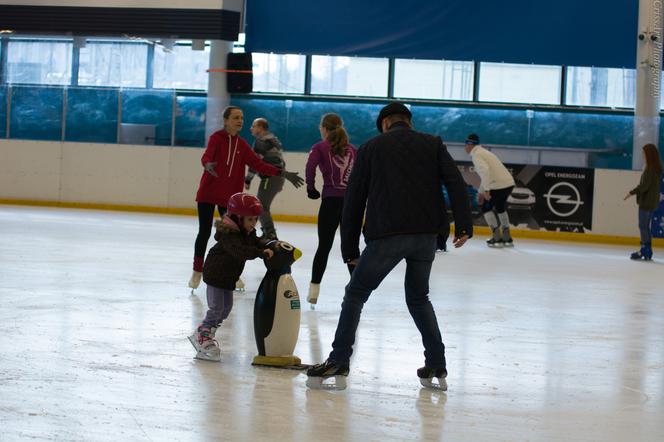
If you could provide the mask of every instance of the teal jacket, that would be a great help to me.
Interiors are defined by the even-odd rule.
[[[661,176],[654,171],[646,169],[642,174],[639,185],[629,192],[631,193],[629,194],[636,195],[639,208],[649,211],[655,211],[658,206],[660,198]]]

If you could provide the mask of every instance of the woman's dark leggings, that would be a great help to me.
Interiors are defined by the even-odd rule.
[[[318,215],[318,237],[319,241],[317,250],[314,256],[311,283],[320,284],[327,265],[328,257],[334,242],[334,237],[337,229],[340,225],[342,216],[344,199],[343,197],[327,197],[322,199]],[[349,272],[352,273],[354,266],[348,265]]]
[[[213,223],[215,204],[198,202],[198,207],[199,229],[195,242],[195,252],[194,256],[197,257],[204,258]],[[217,206],[220,216],[224,215],[227,209],[221,206]]]

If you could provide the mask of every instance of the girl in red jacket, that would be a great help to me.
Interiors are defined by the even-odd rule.
[[[193,272],[188,285],[192,290],[199,286],[202,276],[204,257],[211,231],[215,205],[217,206],[220,216],[224,215],[230,196],[243,191],[245,173],[247,165],[262,175],[275,176],[279,175],[290,181],[298,189],[305,181],[295,172],[288,172],[277,168],[260,160],[253,151],[245,140],[238,135],[243,125],[243,112],[239,107],[229,106],[223,112],[224,129],[216,132],[210,136],[207,147],[201,159],[204,170],[196,197],[199,221],[199,230],[196,239],[193,266]]]

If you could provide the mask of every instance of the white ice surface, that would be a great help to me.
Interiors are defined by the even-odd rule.
[[[447,349],[449,391],[445,394],[421,389],[415,371],[423,362],[421,340],[403,300],[403,264],[391,273],[365,305],[346,392],[307,391],[304,373],[250,366],[256,352],[252,323],[254,292],[264,272],[261,261],[249,262],[243,276],[248,291],[235,295],[234,311],[221,328],[222,363],[198,361],[186,337],[203,316],[206,308],[204,285],[191,297],[187,288],[197,221],[190,217],[44,208],[0,206],[0,441],[31,440],[121,441],[278,440],[312,441],[467,440],[664,441],[664,251],[658,249],[653,263],[630,262],[627,247],[517,240],[514,250],[487,250],[483,238],[475,238],[464,248],[436,256],[430,290]],[[316,238],[314,225],[277,223],[279,236],[302,249],[305,255],[292,267],[302,300],[302,325],[296,353],[306,363],[323,361],[330,349],[347,275],[336,243],[323,282],[316,311],[310,311],[305,302]]]

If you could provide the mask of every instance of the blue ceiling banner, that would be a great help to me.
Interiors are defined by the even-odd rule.
[[[465,0],[383,0],[379,2],[340,0],[325,3],[308,0],[247,0],[246,23],[246,50],[253,52],[294,53],[302,54],[461,60],[558,65],[634,68],[636,56],[638,11],[638,0],[562,0],[556,1],[530,0]]]

